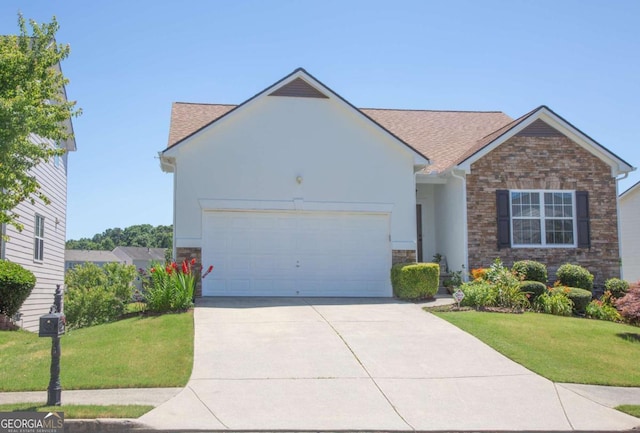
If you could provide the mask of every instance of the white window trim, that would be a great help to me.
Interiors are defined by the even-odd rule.
[[[546,249],[555,248],[577,248],[577,230],[576,197],[575,190],[563,190],[525,189],[521,190],[517,189],[509,190],[509,210],[510,238],[512,248],[542,248]],[[546,234],[544,193],[571,193],[572,197],[572,205],[573,237],[574,242],[571,244],[546,244]],[[514,239],[513,220],[514,222],[512,203],[512,193],[538,193],[540,196],[540,216],[538,218],[541,224],[541,244],[515,244]],[[536,219],[536,217],[531,217],[526,219]],[[559,219],[566,219],[564,218],[556,218]]]
[[[36,213],[34,223],[34,245],[33,258],[34,262],[39,263],[44,263],[44,254],[45,232],[45,217]],[[42,237],[38,231],[38,218],[41,222],[40,228],[41,226]],[[39,242],[39,247],[40,257],[37,256],[38,249],[35,242]]]

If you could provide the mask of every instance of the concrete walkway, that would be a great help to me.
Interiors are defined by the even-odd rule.
[[[621,404],[640,404],[640,389],[570,384],[553,384],[503,357],[474,338],[443,321],[421,311],[421,306],[451,303],[451,299],[442,298],[419,305],[379,299],[217,299],[200,302],[196,312],[196,357],[192,378],[186,388],[128,389],[63,391],[63,404],[142,404],[159,407],[138,420],[100,420],[90,425],[83,422],[68,422],[78,431],[121,431],[140,428],[139,421],[155,429],[238,430],[472,430],[624,430],[640,425],[639,420],[609,409]],[[0,404],[24,402],[45,403],[46,392],[0,393]]]
[[[550,382],[506,358],[468,334],[432,315],[424,313],[419,305],[385,299],[217,298],[200,301],[195,312],[195,352],[193,373],[187,388],[138,420],[153,428],[168,430],[545,430],[626,430],[640,425],[640,421],[598,403],[588,389]]]

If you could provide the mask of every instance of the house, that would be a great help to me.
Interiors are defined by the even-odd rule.
[[[19,264],[33,273],[36,278],[36,285],[18,313],[19,320],[15,322],[23,328],[32,331],[38,331],[40,316],[48,313],[53,302],[56,285],[64,285],[67,197],[67,173],[69,152],[76,151],[76,142],[73,138],[64,142],[56,143],[51,140],[32,135],[31,140],[51,147],[60,146],[67,150],[64,155],[36,166],[32,171],[40,184],[41,190],[50,200],[50,204],[46,205],[40,200],[35,200],[33,204],[28,201],[20,203],[14,210],[24,227],[21,232],[11,225],[1,224],[2,234],[8,236],[8,242],[0,241],[0,259],[7,260]],[[71,120],[65,124],[69,132],[73,130]]]
[[[122,260],[126,264],[134,265],[138,269],[146,269],[154,262],[165,262],[165,256],[166,248],[129,247],[123,247],[119,246],[113,249],[113,254]]]
[[[86,263],[92,263],[102,268],[106,263],[125,263],[125,260],[119,257],[110,251],[94,250],[65,250],[65,271]]]
[[[489,266],[497,256],[508,265],[517,260],[532,259],[546,263],[552,275],[563,262],[581,263],[595,273],[598,282],[620,274],[616,191],[617,179],[634,168],[544,105],[515,120],[500,112],[479,112],[358,109],[303,69],[298,69],[239,105],[174,103],[172,109],[168,147],[160,153],[161,168],[174,176],[174,255],[178,260],[193,258],[216,268],[197,289],[198,296],[392,296],[388,272],[393,262],[430,261],[434,254],[446,256],[449,268],[455,271]]]
[[[620,221],[620,227],[622,246],[622,262],[623,278],[628,281],[634,283],[640,281],[640,181],[619,195]]]

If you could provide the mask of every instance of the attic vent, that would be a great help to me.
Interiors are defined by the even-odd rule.
[[[515,135],[526,137],[560,137],[564,135],[546,123],[539,119],[538,119]]]
[[[301,78],[297,78],[292,81],[270,93],[269,96],[303,97],[312,98],[328,98],[328,97],[309,84]]]

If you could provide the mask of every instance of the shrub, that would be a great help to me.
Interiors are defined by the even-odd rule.
[[[605,290],[609,291],[614,298],[621,298],[628,292],[629,288],[629,284],[627,281],[616,278],[611,278],[605,281]]]
[[[64,310],[69,328],[78,328],[110,322],[116,320],[126,312],[126,306],[132,297],[133,288],[132,284],[136,274],[135,266],[116,263],[109,263],[102,268],[92,263],[86,263],[67,271],[65,278],[66,290]]]
[[[539,262],[531,260],[516,261],[512,267],[513,272],[520,280],[531,281],[536,281],[545,284],[545,289],[548,279],[547,270],[545,265]]]
[[[520,284],[520,291],[530,294],[530,300],[532,301],[547,291],[546,285],[541,282],[537,281],[522,281]]]
[[[563,291],[553,291],[547,290],[541,294],[534,300],[533,305],[534,310],[543,313],[563,316],[567,316],[571,315],[573,307],[573,303]]]
[[[517,282],[513,284],[505,285],[497,285],[497,305],[501,307],[518,310],[528,308],[530,305],[527,293],[521,291],[520,286]]]
[[[125,311],[125,303],[121,300],[115,297],[113,292],[103,286],[87,287],[89,288],[79,287],[66,290],[64,310],[67,323],[69,328],[79,328],[92,326],[113,321],[119,318]]]
[[[461,305],[477,308],[495,306],[497,301],[497,291],[493,285],[486,281],[479,280],[474,282],[465,283],[460,286],[460,290],[464,293],[465,297],[461,300]]]
[[[615,300],[615,306],[625,320],[632,324],[640,325],[640,281],[631,286],[627,293],[622,298]]]
[[[16,314],[35,286],[36,279],[33,273],[18,264],[4,260],[0,260],[0,313],[10,317]]]
[[[594,277],[588,270],[581,266],[567,263],[558,268],[556,275],[559,282],[562,286],[578,288],[591,291],[593,288],[593,281]]]
[[[434,263],[419,263],[415,264],[398,264],[393,266],[391,272],[391,278],[394,295],[401,299],[405,299],[409,300],[431,298],[437,293],[439,281],[439,274],[440,268],[438,264]]]
[[[559,286],[553,289],[553,290],[557,292],[561,292],[565,293],[568,298],[573,302],[573,309],[574,313],[581,315],[585,314],[587,305],[591,302],[592,297],[592,293],[590,291],[579,288],[571,287],[563,287]]]
[[[586,306],[586,317],[601,320],[612,321],[617,322],[622,319],[616,308],[600,300],[593,300]]]

